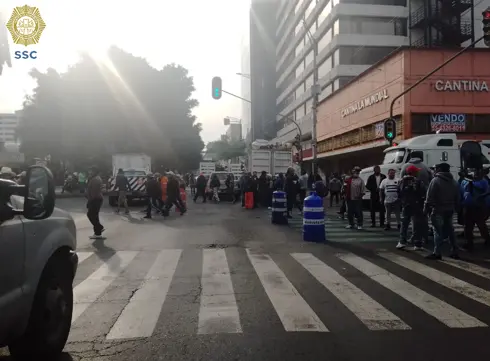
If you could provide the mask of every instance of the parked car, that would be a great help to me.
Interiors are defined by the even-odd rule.
[[[78,264],[78,257],[76,253],[76,228],[72,217],[66,212],[55,208],[55,188],[53,176],[49,170],[43,166],[33,166],[28,169],[24,185],[20,185],[10,180],[0,179],[0,347],[8,346],[12,357],[16,360],[54,360],[58,359],[66,343],[70,331],[73,306],[73,292],[72,285]]]

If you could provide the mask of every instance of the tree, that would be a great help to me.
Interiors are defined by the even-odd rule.
[[[232,141],[225,139],[220,140],[207,143],[207,151],[210,153],[216,154],[216,160],[226,160],[239,157],[245,155],[246,149],[245,142],[241,140],[239,141]]]
[[[55,159],[61,159],[85,166],[87,162],[102,161],[107,165],[112,154],[124,152],[144,152],[151,156],[155,164],[184,170],[197,168],[204,145],[200,136],[201,128],[191,110],[199,104],[192,96],[194,89],[193,80],[186,69],[178,65],[170,64],[158,70],[150,66],[146,60],[132,55],[113,46],[108,52],[107,61],[97,62],[87,54],[81,54],[80,61],[62,75],[51,68],[44,74],[35,69],[29,74],[38,81],[34,93],[24,102],[23,119],[17,133],[26,157],[41,157],[49,154]]]

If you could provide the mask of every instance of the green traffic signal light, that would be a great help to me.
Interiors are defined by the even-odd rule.
[[[387,134],[387,138],[388,138],[392,139],[393,137],[393,133],[392,132],[388,132]]]
[[[222,79],[219,77],[213,77],[212,82],[212,97],[217,100],[221,98],[222,94]]]

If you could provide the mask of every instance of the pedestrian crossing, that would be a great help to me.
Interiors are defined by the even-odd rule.
[[[325,217],[325,231],[327,240],[337,242],[352,242],[356,241],[367,242],[393,242],[399,239],[399,233],[396,227],[396,223],[393,216],[392,223],[392,230],[386,231],[379,227],[379,223],[377,228],[370,228],[371,222],[369,211],[364,213],[364,228],[360,231],[356,229],[346,229],[347,224],[348,226],[347,217],[344,219],[340,219],[335,209],[327,209],[327,213]],[[301,214],[294,214],[292,219],[288,220],[289,226],[294,229],[298,230],[302,230],[303,224],[303,219]],[[459,234],[463,232],[463,227],[457,223],[457,216],[455,214],[453,224],[456,234]],[[475,237],[480,237],[479,231],[475,230]],[[487,224],[490,228],[490,218]],[[409,229],[409,236],[410,234],[410,227]]]
[[[416,331],[432,323],[434,327],[455,329],[487,328],[490,323],[490,269],[467,261],[450,259],[431,262],[424,259],[420,253],[408,252],[393,253],[383,250],[360,254],[332,248],[333,252],[321,255],[305,252],[270,254],[251,249],[210,249],[167,249],[159,251],[115,251],[110,254],[79,252],[79,268],[74,283],[74,304],[70,342],[84,341],[84,337],[99,337],[108,342],[152,337],[158,330],[173,328],[177,319],[181,323],[179,327],[194,335],[245,334],[257,328],[270,331],[332,333],[347,332],[407,332]]]

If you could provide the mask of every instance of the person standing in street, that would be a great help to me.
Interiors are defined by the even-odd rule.
[[[179,181],[173,172],[168,172],[167,194],[167,198],[166,205],[164,213],[165,216],[169,215],[169,212],[174,204],[180,211],[180,215],[186,214],[187,210],[180,197],[180,192]]]
[[[423,211],[424,202],[427,189],[421,180],[416,177],[419,170],[416,166],[412,165],[406,169],[406,175],[399,181],[399,196],[402,207],[402,220],[400,232],[400,239],[396,247],[398,249],[404,249],[407,245],[407,237],[408,227],[411,221],[413,225],[413,232],[412,239],[414,243],[414,250],[422,250],[423,241],[427,239],[427,228],[425,225]]]
[[[456,243],[455,234],[453,226],[453,218],[454,212],[458,209],[460,202],[460,192],[459,185],[450,172],[450,165],[446,163],[441,163],[436,166],[436,172],[435,176],[430,183],[428,187],[424,208],[424,214],[430,214],[430,217],[434,231],[434,251],[425,258],[433,260],[439,260],[442,258],[441,249],[444,239],[448,238],[451,246],[450,258],[458,259],[458,247]]]
[[[339,178],[338,174],[336,173],[335,172],[329,182],[330,200],[330,207],[334,206],[333,205],[333,201],[335,198],[335,205],[338,206],[339,204],[339,197],[341,192],[342,186],[342,182]]]
[[[464,208],[463,214],[464,224],[464,234],[466,241],[463,247],[470,252],[473,248],[473,232],[475,224],[478,228],[483,239],[484,239],[486,246],[490,245],[490,236],[486,221],[488,218],[488,211],[490,203],[489,188],[488,182],[484,177],[483,170],[479,169],[474,171],[473,179],[466,179],[462,181],[460,187],[462,195],[462,204]]]
[[[207,203],[205,202],[207,201],[205,192],[206,188],[207,181],[205,176],[201,173],[198,177],[196,181],[196,191],[193,199],[195,203],[199,197],[203,197],[203,203]]]
[[[102,187],[103,183],[98,171],[97,167],[92,167],[89,171],[89,181],[87,187],[87,217],[93,226],[94,234],[90,239],[103,239],[102,234],[105,229],[100,222],[99,214],[103,201]]]
[[[371,226],[372,228],[376,227],[376,213],[379,213],[379,219],[380,227],[384,227],[385,217],[385,208],[380,199],[380,186],[383,180],[386,179],[386,175],[382,174],[379,166],[374,166],[374,173],[368,177],[366,187],[370,193],[370,206]]]
[[[210,183],[210,187],[212,190],[213,194],[212,199],[215,203],[219,203],[220,201],[219,195],[219,191],[221,184],[221,183],[217,175],[215,174],[214,173],[211,177]]]
[[[363,224],[362,199],[365,193],[366,188],[363,180],[359,177],[360,169],[359,167],[355,167],[352,171],[351,177],[346,177],[344,186],[345,190],[345,197],[346,201],[349,225],[345,227],[348,229],[352,229],[356,228],[356,225],[354,223],[354,217],[357,221],[357,229],[362,231]]]
[[[381,183],[379,187],[379,195],[382,205],[383,203],[385,208],[386,214],[386,225],[384,230],[391,230],[391,214],[394,213],[396,220],[398,229],[399,231],[401,227],[400,206],[400,201],[398,196],[399,180],[395,179],[395,175],[396,171],[393,169],[389,169],[388,173],[388,177],[384,179]]]
[[[299,200],[302,205],[307,195],[308,186],[309,176],[305,170],[304,169],[301,171],[301,175],[299,178],[299,183],[300,187],[299,194]]]
[[[146,215],[144,218],[148,219],[152,219],[152,209],[155,208],[159,212],[163,213],[162,207],[161,194],[161,188],[159,183],[156,178],[151,174],[147,174],[146,189],[148,200]]]
[[[124,173],[123,169],[119,168],[117,176],[116,174],[115,184],[115,188],[117,192],[118,190],[118,197],[116,213],[119,213],[121,204],[123,204],[125,208],[125,213],[129,215],[129,209],[127,199],[127,192],[130,192],[131,188],[128,180]]]

